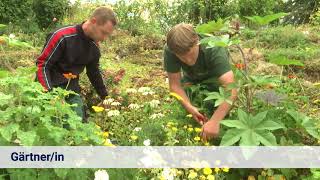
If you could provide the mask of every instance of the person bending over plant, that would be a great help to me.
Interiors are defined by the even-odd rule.
[[[168,75],[170,91],[177,94],[181,97],[181,102],[184,107],[192,116],[196,121],[203,125],[202,130],[202,138],[205,140],[209,139],[218,135],[220,127],[220,121],[223,120],[230,110],[232,105],[226,102],[221,103],[216,110],[212,109],[213,113],[210,119],[209,119],[204,115],[192,104],[183,87],[184,84],[192,84],[192,85],[201,83],[207,80],[217,78],[216,82],[213,81],[208,87],[208,91],[218,91],[220,86],[227,88],[228,85],[234,82],[234,75],[231,69],[229,62],[227,50],[221,47],[207,48],[199,43],[200,37],[195,31],[192,25],[182,23],[173,27],[167,34],[167,42],[164,48],[164,68]],[[237,97],[237,93],[236,89],[231,89],[231,101],[235,101]],[[181,68],[183,73],[181,75]]]
[[[94,87],[101,99],[104,99],[108,94],[101,74],[99,68],[99,61],[101,54],[100,55],[99,43],[105,40],[110,36],[117,22],[114,11],[109,8],[105,7],[96,8],[89,19],[82,23],[72,26],[63,27],[49,34],[41,54],[36,60],[37,68],[36,80],[44,87],[45,91],[49,91],[56,87],[61,87],[76,92],[76,95],[70,95],[65,100],[70,104],[77,104],[77,106],[73,108],[77,114],[85,121],[85,114],[83,102],[80,96],[79,76],[86,67],[86,73],[91,83]]]

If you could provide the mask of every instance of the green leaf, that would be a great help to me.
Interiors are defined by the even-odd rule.
[[[219,98],[219,99],[215,101],[215,107],[216,107],[222,104],[223,102],[224,104],[225,99],[221,98]]]
[[[319,130],[316,125],[314,121],[313,123],[313,121],[308,119],[308,121],[303,122],[302,125],[304,127],[308,134],[309,134],[315,138],[318,139],[320,139],[320,135]]]
[[[241,134],[243,131],[236,129],[231,129],[227,131],[223,136],[221,141],[220,146],[230,146],[234,144],[240,140],[241,136]]]
[[[17,132],[18,128],[19,130],[19,125],[17,124],[10,124],[6,126],[5,126],[0,129],[0,134],[1,134],[3,138],[9,142],[11,142],[12,137],[13,133]]]
[[[211,21],[205,24],[199,25],[195,28],[196,32],[202,34],[206,34],[222,31],[227,29],[228,27],[228,23],[223,21],[220,17],[217,21]]]
[[[209,93],[207,98],[204,99],[204,101],[214,100],[215,99],[219,99],[221,97],[219,93],[217,92],[211,92],[213,93]]]
[[[239,129],[246,129],[249,127],[241,121],[237,120],[224,120],[220,122],[223,126],[224,125],[228,127],[233,127]]]
[[[257,114],[257,115],[253,117],[253,125],[255,126],[259,124],[264,120],[265,120],[266,116],[268,112],[269,111],[263,111],[265,112],[261,112]]]
[[[299,123],[299,125],[302,121],[301,114],[299,112],[292,110],[288,110],[287,113],[297,122],[295,123]]]
[[[241,146],[258,146],[260,143],[258,139],[257,138],[256,133],[252,130],[249,129],[242,133],[240,143]]]
[[[285,13],[281,12],[281,13],[274,14],[263,16],[264,17],[258,16],[245,16],[245,18],[249,19],[249,20],[258,25],[262,26],[266,25],[275,20],[287,15],[287,13]]]
[[[239,120],[243,122],[247,122],[247,121],[249,118],[247,114],[242,110],[239,108],[238,111],[238,116]]]
[[[18,139],[20,139],[21,143],[21,145],[26,146],[32,146],[37,138],[37,135],[35,131],[28,131],[26,132],[22,131],[18,131],[17,134]]]
[[[270,132],[264,131],[256,131],[256,133],[255,133],[258,140],[259,141],[264,145],[267,146],[275,146],[277,145],[275,136]]]
[[[70,170],[71,169],[64,169],[58,168],[60,169],[54,169],[54,171],[59,178],[64,179],[65,179],[67,175]]]
[[[269,120],[263,122],[259,124],[257,124],[259,125],[255,127],[255,130],[271,130],[284,129],[285,127],[283,125],[273,121]]]

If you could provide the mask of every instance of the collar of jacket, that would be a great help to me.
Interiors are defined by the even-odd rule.
[[[76,25],[76,28],[81,38],[82,38],[89,41],[94,42],[91,38],[86,35],[85,34],[83,29],[82,26],[84,23],[83,21],[81,24]]]

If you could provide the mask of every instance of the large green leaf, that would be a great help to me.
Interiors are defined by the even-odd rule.
[[[245,18],[249,19],[249,20],[258,25],[262,26],[266,25],[275,20],[287,15],[287,13],[283,13],[284,12],[280,13],[274,14],[263,16],[264,17],[258,16],[250,16],[252,17],[246,16]]]
[[[21,145],[26,146],[32,146],[36,140],[37,139],[37,135],[35,131],[28,131],[26,132],[22,131],[18,131],[17,134],[18,139],[21,141]]]
[[[309,120],[302,123],[303,128],[304,127],[308,134],[309,134],[315,138],[318,139],[320,139],[320,135],[319,130],[316,125],[314,121],[313,123],[313,120],[309,119]]]
[[[268,112],[269,111],[265,111],[260,113],[258,113],[255,117],[254,115],[252,124],[255,126],[259,124],[265,119]]]
[[[249,127],[241,121],[237,120],[224,120],[219,123],[228,127],[233,127],[239,129],[246,129]]]
[[[195,28],[196,32],[199,33],[204,34],[208,34],[217,32],[222,31],[226,31],[228,28],[228,22],[226,22],[220,18],[216,21],[211,21],[205,24],[199,25]]]
[[[221,142],[220,143],[221,146],[230,146],[234,144],[240,140],[241,136],[241,135],[243,131],[236,129],[231,129],[227,131],[222,138]]]
[[[239,108],[238,111],[238,116],[239,120],[243,122],[247,122],[249,120],[249,116],[242,110]]]
[[[240,145],[243,146],[258,146],[260,143],[258,139],[257,138],[256,134],[253,130],[249,129],[249,130],[244,131],[241,135]]]
[[[255,129],[258,130],[274,130],[286,128],[283,125],[278,123],[271,120],[266,120],[268,121],[264,121],[256,126]]]
[[[18,131],[19,127],[19,124],[10,124],[6,126],[4,126],[0,129],[0,133],[4,139],[8,141],[9,142],[11,142],[12,137],[15,132]]]
[[[259,142],[260,141],[263,145],[268,146],[276,146],[277,144],[275,136],[270,132],[266,131],[262,131],[264,130],[260,131],[256,131],[256,136]]]

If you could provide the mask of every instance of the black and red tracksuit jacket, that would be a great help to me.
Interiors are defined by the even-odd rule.
[[[41,54],[37,59],[37,79],[45,89],[50,90],[55,87],[65,87],[69,80],[62,74],[67,74],[71,73],[77,76],[77,78],[71,80],[68,86],[68,90],[71,90],[80,93],[79,78],[79,74],[83,72],[84,68],[86,68],[86,73],[91,83],[94,87],[100,97],[103,98],[108,95],[102,76],[99,69],[99,61],[101,54],[98,45],[91,39],[85,35],[81,24],[78,25],[65,27],[57,30],[49,34]]]

